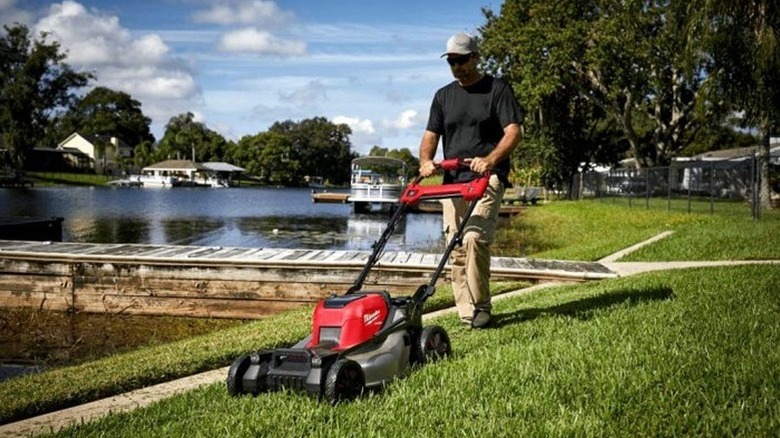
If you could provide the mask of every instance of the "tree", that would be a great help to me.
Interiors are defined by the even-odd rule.
[[[579,137],[576,144],[582,144],[582,133],[598,133],[593,128],[612,126],[620,130],[638,164],[647,166],[667,163],[684,146],[703,118],[697,109],[714,109],[700,104],[705,99],[701,90],[706,80],[707,57],[701,56],[696,40],[692,41],[679,29],[685,29],[684,2],[632,0],[623,2],[588,0],[577,2],[550,2],[543,0],[507,0],[503,5],[499,16],[485,9],[487,22],[481,29],[487,68],[508,76],[531,119],[548,138],[565,137],[562,132],[551,136],[552,116],[563,117],[573,116],[560,127],[570,129],[575,121],[581,121],[575,127]],[[566,100],[575,96],[582,100],[565,112]],[[612,123],[604,124],[596,119],[609,119]]]
[[[261,159],[264,142],[261,134],[256,135],[245,135],[237,142],[229,148],[226,154],[226,158],[232,163],[246,169],[247,174],[260,177],[263,173],[263,163]]]
[[[93,74],[73,71],[65,62],[66,54],[61,51],[58,42],[47,42],[47,33],[41,33],[38,38],[32,39],[27,27],[18,23],[11,27],[4,26],[6,34],[0,40],[0,132],[2,144],[9,152],[11,164],[19,168],[25,168],[28,152],[40,142],[49,128],[52,119],[60,109],[70,107],[76,99],[76,90],[87,85]]]
[[[208,128],[202,123],[194,121],[194,115],[190,112],[172,117],[166,125],[166,129],[156,154],[159,160],[176,158],[181,159],[189,158],[196,162],[215,161],[222,161],[228,146],[227,141],[219,134]]]
[[[586,45],[582,35],[588,27],[587,18],[593,16],[592,3],[582,2],[506,1],[499,16],[488,10],[484,10],[488,22],[480,29],[483,38],[481,49],[485,68],[494,74],[503,76],[512,84],[520,104],[526,111],[524,124],[525,136],[523,144],[512,157],[514,179],[529,185],[543,184],[549,187],[560,187],[569,183],[582,164],[596,161],[602,163],[616,162],[620,153],[625,150],[625,142],[620,142],[616,131],[616,122],[607,122],[605,112],[590,95],[587,85],[571,64],[573,59],[580,59]]]
[[[262,145],[259,159],[262,171],[260,175],[261,179],[269,183],[277,185],[297,185],[301,183],[300,176],[301,162],[295,158],[293,153],[294,145],[287,136],[277,132],[270,131],[260,135],[259,141]]]
[[[133,154],[133,165],[137,168],[142,168],[150,165],[154,163],[154,146],[152,142],[144,141],[136,146],[135,146]]]
[[[145,142],[154,143],[155,140],[149,129],[151,119],[143,114],[140,102],[132,98],[129,94],[104,87],[96,87],[80,100],[58,120],[56,130],[58,142],[74,132],[78,132],[83,135],[111,137],[117,137],[129,145],[135,147]]]
[[[714,68],[709,72],[717,82],[718,95],[728,102],[733,110],[743,112],[743,123],[745,127],[757,128],[759,134],[761,187],[760,192],[762,208],[771,208],[770,193],[770,136],[777,132],[780,119],[780,35],[780,6],[776,0],[696,0],[690,4],[693,18],[690,32],[707,34],[707,49],[714,59]]]
[[[393,149],[384,148],[375,145],[369,152],[368,156],[384,156],[399,159],[406,163],[409,176],[416,175],[418,174],[420,164],[418,158],[414,156],[409,148]]]
[[[301,183],[305,176],[322,176],[328,179],[333,184],[343,184],[350,180],[350,162],[356,155],[351,150],[351,144],[349,137],[351,130],[347,124],[335,124],[322,117],[316,117],[299,122],[287,121],[274,123],[268,131],[284,135],[291,143],[293,147],[291,154],[288,158],[300,162],[299,173],[296,177]]]

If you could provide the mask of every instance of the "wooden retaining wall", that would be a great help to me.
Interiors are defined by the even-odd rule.
[[[332,294],[343,294],[353,283],[369,256],[369,252],[317,250],[235,248],[153,245],[58,243],[0,240],[0,307],[28,307],[58,311],[239,318],[259,318],[287,309],[316,302]],[[387,290],[393,293],[411,293],[420,284],[427,283],[438,261],[438,255],[406,252],[386,252],[365,281],[363,289]],[[558,280],[580,281],[616,276],[599,263],[579,263],[503,258],[494,258],[492,272],[493,279]],[[446,271],[440,282],[449,281]]]

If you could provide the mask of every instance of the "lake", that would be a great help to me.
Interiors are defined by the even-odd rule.
[[[63,241],[70,242],[161,244],[183,245],[363,250],[369,250],[385,229],[390,216],[354,214],[350,204],[334,204],[312,203],[310,190],[306,188],[184,188],[162,189],[85,187],[57,187],[25,189],[0,189],[0,216],[63,217]],[[390,239],[385,249],[433,252],[443,249],[441,216],[437,214],[409,214]]]

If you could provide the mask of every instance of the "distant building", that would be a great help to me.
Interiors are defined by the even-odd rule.
[[[689,157],[677,157],[673,159],[672,166],[673,171],[670,175],[670,184],[674,190],[687,191],[708,194],[714,194],[721,197],[730,197],[743,198],[747,196],[753,160],[759,157],[761,151],[759,146],[744,147],[709,151]],[[780,164],[780,143],[771,142],[770,147],[770,163],[776,165]],[[730,178],[715,178],[717,175],[730,175]]]
[[[760,155],[760,147],[756,146],[744,147],[709,151],[689,157],[677,157],[672,160],[675,162],[684,162],[688,163],[695,162],[715,162],[726,161],[737,162],[749,160]],[[773,140],[770,144],[770,162],[774,164],[780,164],[780,142]]]
[[[75,132],[58,144],[57,150],[71,153],[65,157],[69,158],[73,167],[82,168],[86,165],[97,173],[114,173],[118,168],[118,162],[120,158],[131,158],[133,153],[133,148],[116,137],[110,136],[92,136],[82,135],[77,132]],[[86,161],[83,156],[87,157]]]

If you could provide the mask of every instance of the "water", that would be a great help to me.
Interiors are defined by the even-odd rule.
[[[366,250],[380,237],[390,216],[353,214],[350,204],[312,203],[310,190],[303,188],[230,188],[226,189],[188,188],[163,189],[80,187],[24,189],[0,189],[0,216],[63,217],[63,242],[164,244],[180,245]],[[442,250],[441,216],[437,214],[409,214],[397,228],[385,249],[392,250],[435,252]]]

